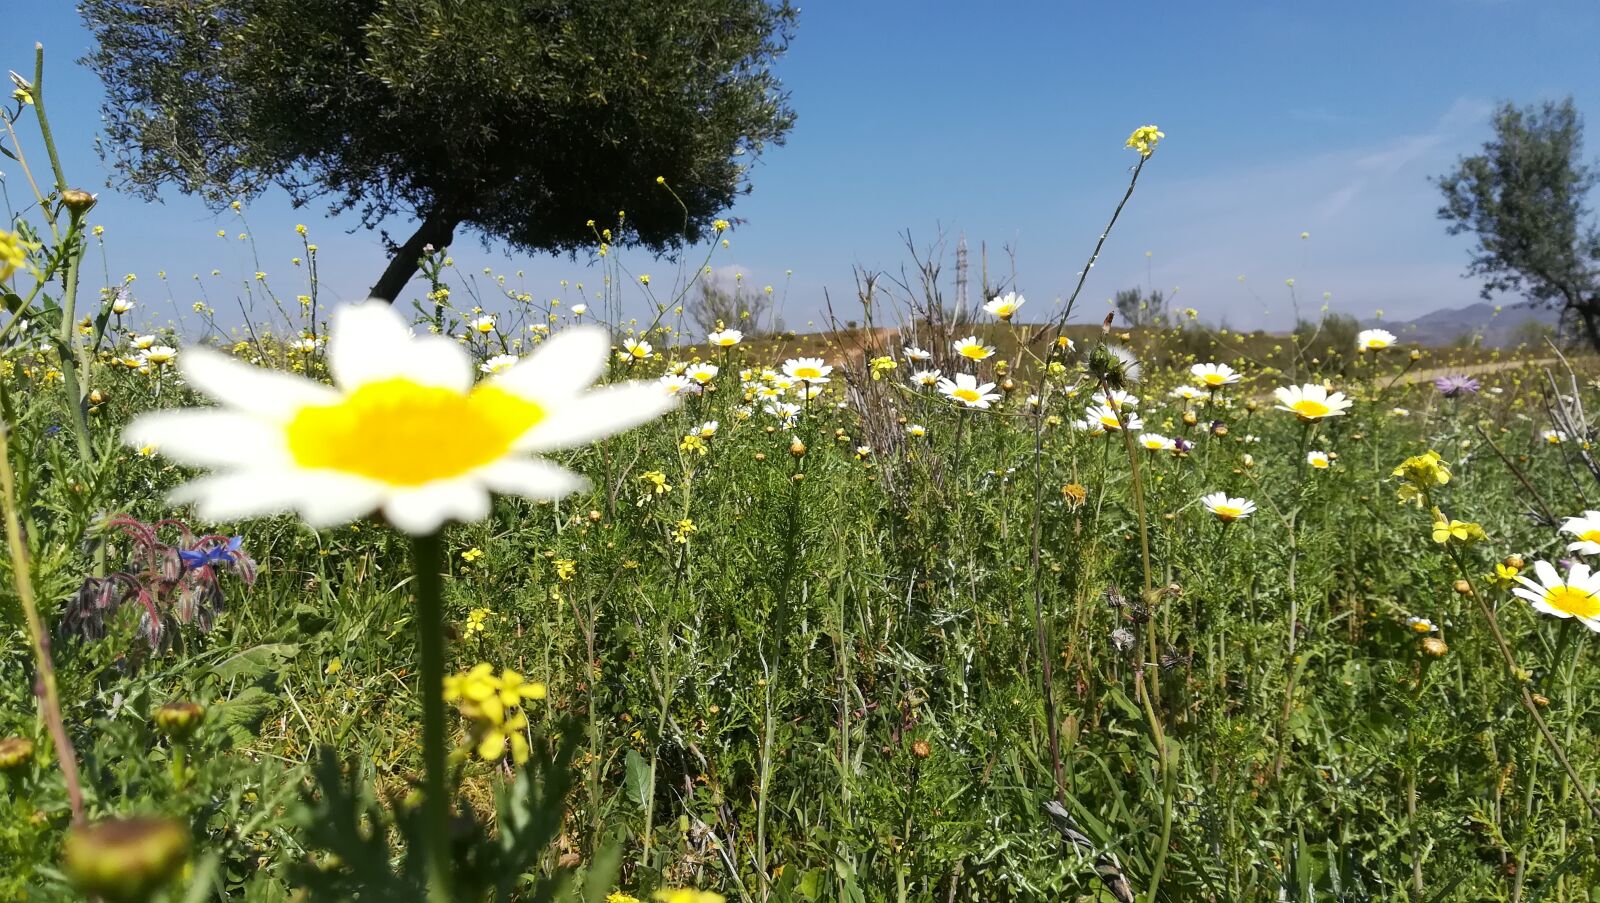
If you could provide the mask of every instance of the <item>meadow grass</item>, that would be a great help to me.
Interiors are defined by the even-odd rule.
[[[377,518],[316,529],[289,515],[209,523],[167,496],[197,472],[121,437],[139,414],[208,404],[182,369],[193,335],[136,329],[154,317],[126,280],[74,311],[79,265],[98,235],[64,198],[41,197],[48,223],[17,227],[32,247],[10,279],[20,312],[1,331],[7,527],[0,681],[0,899],[72,899],[96,869],[160,872],[167,889],[133,888],[123,899],[281,899],[418,894],[438,868],[454,874],[452,898],[810,900],[1589,900],[1600,877],[1594,830],[1600,669],[1589,652],[1600,604],[1576,569],[1567,595],[1529,589],[1535,561],[1584,560],[1582,515],[1600,486],[1592,453],[1593,359],[1411,348],[1331,349],[1183,324],[1131,334],[1045,322],[952,320],[926,298],[862,292],[859,330],[749,337],[720,348],[684,333],[680,303],[701,268],[658,280],[655,323],[625,321],[620,285],[650,286],[609,257],[601,297],[553,304],[430,258],[428,298],[404,315],[492,372],[588,320],[612,328],[605,381],[659,380],[678,389],[677,407],[646,425],[548,456],[589,479],[589,488],[546,501],[496,495],[485,516],[413,539]],[[333,350],[305,235],[300,296],[281,301],[265,278],[243,280],[245,325],[220,345],[239,361],[324,382]],[[438,700],[447,700],[448,841],[434,833],[423,727]],[[1275,389],[1328,382],[1350,400],[1348,410],[1298,417]],[[436,433],[374,454],[440,455],[455,439]],[[423,684],[417,652],[434,642],[443,656],[444,686]],[[1241,380],[1207,387],[1190,368],[1227,363]],[[1446,391],[1418,374],[1467,373],[1478,381]],[[194,307],[211,344],[225,332],[203,299]],[[999,351],[955,351],[969,333]],[[427,626],[436,592],[444,634]]]

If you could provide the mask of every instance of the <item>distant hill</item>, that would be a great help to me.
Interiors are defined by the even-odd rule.
[[[1494,304],[1480,302],[1466,307],[1433,311],[1409,321],[1363,321],[1363,326],[1380,326],[1394,333],[1404,342],[1415,342],[1432,346],[1446,346],[1454,344],[1466,336],[1478,334],[1484,347],[1511,347],[1529,339],[1531,332],[1530,323],[1553,329],[1557,327],[1559,318],[1557,310],[1525,302],[1500,306],[1498,315]]]

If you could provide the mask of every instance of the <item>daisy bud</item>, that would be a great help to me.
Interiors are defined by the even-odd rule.
[[[1450,651],[1448,646],[1440,637],[1424,637],[1420,644],[1420,649],[1425,656],[1436,659],[1444,657]]]
[[[1003,392],[1009,393],[1013,391],[1016,387],[1014,380],[1010,378],[1006,378],[1001,382],[1000,387]]]
[[[754,455],[754,459],[758,462],[762,462],[766,461],[766,456],[763,452],[758,452]]]
[[[154,719],[159,730],[173,741],[181,742],[191,737],[204,717],[204,709],[201,705],[191,702],[172,702],[159,707],[154,714]]]
[[[96,195],[79,189],[67,189],[61,193],[60,197],[63,204],[72,213],[77,216],[81,216],[94,207],[97,200]]]
[[[189,843],[189,833],[175,821],[153,818],[107,819],[90,826],[72,828],[63,847],[63,865],[65,871],[79,891],[111,901],[146,900],[178,874],[187,858]]]
[[[1410,359],[1413,361],[1419,361],[1422,357],[1421,351],[1417,349],[1413,349],[1410,353]]]
[[[1525,568],[1526,562],[1522,555],[1514,553],[1506,557],[1503,561],[1506,566],[1520,571]]]
[[[1198,421],[1197,415],[1191,410],[1184,412],[1182,416],[1183,423],[1187,426],[1195,426]]]
[[[33,757],[34,745],[29,739],[18,737],[9,737],[0,741],[0,772],[6,772],[20,769],[28,764]]]
[[[591,522],[598,522],[603,518],[603,514],[597,510],[592,510],[588,513],[588,517]]]
[[[1550,699],[1542,694],[1531,694],[1534,703],[1541,708],[1550,706]]]
[[[1244,454],[1241,458],[1241,462],[1245,468],[1249,468],[1253,467],[1255,463],[1252,455],[1248,454]]]
[[[1256,411],[1259,405],[1253,398],[1246,401],[1244,406],[1247,411],[1252,412]]]
[[[106,393],[99,389],[93,389],[88,395],[88,401],[93,405],[99,405],[104,403],[108,399]]]
[[[927,759],[931,754],[931,745],[924,739],[916,739],[912,745],[912,752],[915,757],[919,759]]]
[[[803,457],[806,453],[807,449],[803,442],[796,437],[791,443],[789,447],[789,451],[792,456],[796,458]]]
[[[1470,583],[1464,579],[1459,579],[1453,582],[1453,590],[1460,595],[1465,596],[1473,596],[1473,589]]]

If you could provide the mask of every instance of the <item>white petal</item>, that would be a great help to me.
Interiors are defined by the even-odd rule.
[[[186,465],[226,468],[281,465],[287,461],[284,433],[280,428],[258,417],[224,408],[192,408],[151,412],[140,415],[125,428],[123,435],[124,442],[133,447],[154,446],[159,455]]]
[[[277,419],[287,419],[304,406],[337,402],[338,393],[330,387],[306,378],[247,364],[205,347],[195,346],[186,349],[177,362],[180,373],[191,386],[223,405]]]
[[[1554,566],[1547,561],[1541,559],[1535,561],[1534,569],[1540,583],[1547,587],[1559,586],[1564,582]]]
[[[475,522],[487,516],[490,509],[490,495],[473,474],[467,477],[432,482],[411,489],[391,490],[383,506],[384,514],[393,526],[405,533],[415,536],[433,534],[449,521]]]
[[[532,355],[492,381],[496,385],[525,398],[536,400],[570,397],[587,388],[601,375],[609,357],[610,339],[606,330],[597,326],[575,326],[555,334]]]
[[[467,392],[472,384],[472,365],[468,354],[454,340],[434,335],[415,336],[400,314],[386,303],[371,301],[336,309],[328,350],[327,363],[336,383],[347,392],[368,383],[400,377],[420,384]]]
[[[298,471],[269,468],[255,468],[211,475],[178,487],[169,497],[175,503],[194,502],[199,519],[211,522],[235,520],[267,514],[297,511],[305,522],[314,527],[325,527],[349,522],[376,509],[382,498],[382,488],[371,481],[334,472]]]
[[[677,405],[678,397],[664,394],[658,384],[635,381],[605,386],[578,396],[550,411],[547,418],[524,434],[514,446],[515,450],[539,452],[568,448],[625,430],[656,417]]]
[[[1558,609],[1541,600],[1532,603],[1532,607],[1536,610],[1560,618],[1565,619],[1573,617],[1572,613]]]
[[[556,499],[588,488],[588,480],[548,460],[528,458],[506,458],[480,469],[476,474],[486,486],[496,492],[519,495],[535,499]]]

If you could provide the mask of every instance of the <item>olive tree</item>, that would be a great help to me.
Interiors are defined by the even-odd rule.
[[[1504,103],[1491,118],[1494,135],[1478,154],[1460,159],[1455,170],[1437,180],[1446,200],[1437,212],[1451,234],[1471,234],[1475,239],[1467,274],[1483,278],[1483,297],[1504,291],[1521,291],[1537,302],[1556,306],[1579,323],[1592,346],[1600,350],[1600,234],[1591,220],[1586,198],[1595,183],[1596,171],[1582,160],[1582,119],[1570,99],[1522,108]]]
[[[784,0],[223,0],[83,0],[79,8],[98,45],[85,59],[107,86],[104,116],[109,153],[128,186],[152,198],[167,185],[219,205],[278,186],[298,205],[322,199],[336,212],[355,211],[368,229],[400,216],[418,224],[401,243],[382,233],[393,258],[370,292],[392,302],[413,275],[426,247],[445,248],[462,226],[526,251],[572,251],[597,241],[591,219],[613,226],[613,241],[663,252],[699,238],[750,184],[750,167],[767,144],[781,144],[795,117],[772,66],[791,41],[796,13]]]

